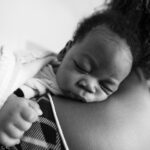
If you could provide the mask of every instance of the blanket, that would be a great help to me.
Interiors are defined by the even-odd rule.
[[[1,108],[7,99],[10,94],[11,94],[18,88],[28,80],[40,71],[42,67],[52,60],[53,58],[54,53],[53,53],[49,51],[39,51],[37,50],[25,52],[25,54],[21,54],[21,51],[18,56],[12,51],[9,49],[1,47],[0,50],[0,89],[2,89],[4,90],[0,90],[0,108]]]

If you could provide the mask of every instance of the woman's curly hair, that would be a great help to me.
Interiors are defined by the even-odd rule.
[[[140,66],[142,69],[144,73],[146,78],[149,79],[150,79],[150,0],[143,0],[143,8],[142,6],[143,13],[140,26],[142,40],[141,40],[143,44],[142,55],[141,61],[140,62]]]
[[[111,9],[116,10],[117,10],[126,16],[133,24],[133,30],[135,26],[135,28],[139,34],[139,39],[141,43],[141,49],[140,58],[138,61],[138,66],[142,69],[146,79],[150,79],[150,0],[112,0],[110,3]]]

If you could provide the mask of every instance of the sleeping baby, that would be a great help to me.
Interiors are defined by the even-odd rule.
[[[73,36],[72,40],[68,42],[63,50],[57,55],[51,54],[49,52],[47,61],[43,63],[44,59],[36,66],[38,59],[33,59],[35,64],[33,66],[28,63],[28,67],[26,67],[26,71],[22,71],[27,75],[19,75],[18,70],[16,73],[16,66],[23,68],[21,62],[15,55],[11,54],[8,61],[9,56],[0,60],[6,62],[12,60],[14,63],[9,64],[11,69],[12,75],[6,76],[7,74],[5,70],[0,72],[3,76],[2,80],[7,77],[7,84],[4,83],[0,85],[2,89],[9,87],[7,92],[1,91],[5,94],[3,99],[3,94],[0,95],[3,100],[1,107],[7,99],[10,94],[14,93],[18,96],[23,97],[30,99],[36,96],[42,95],[47,92],[58,95],[67,96],[71,97],[73,99],[88,103],[95,102],[99,102],[105,100],[116,91],[118,90],[119,86],[129,74],[131,70],[138,60],[138,55],[140,52],[140,43],[135,31],[130,27],[134,24],[128,22],[124,16],[116,11],[112,11],[110,8],[102,12],[98,12],[84,19],[79,25]],[[1,125],[0,128],[0,133],[4,133],[9,136],[8,131],[7,133],[3,130],[6,126],[5,127]],[[39,112],[39,107],[32,104],[30,106],[36,111],[34,112]],[[27,116],[27,121],[32,123],[37,119],[28,119],[29,116]],[[5,64],[0,63],[0,67]],[[6,145],[8,143],[0,142]],[[0,139],[4,139],[2,136]],[[13,64],[13,69],[11,68]],[[16,84],[15,82],[20,82]],[[15,133],[12,134],[15,136]],[[13,84],[13,88],[11,87]],[[23,135],[23,131],[21,135]]]

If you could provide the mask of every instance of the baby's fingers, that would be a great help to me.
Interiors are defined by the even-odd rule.
[[[25,131],[21,130],[16,126],[12,124],[9,124],[5,129],[5,133],[11,138],[17,139],[21,139],[22,135],[23,137],[24,132]]]
[[[24,132],[25,131],[26,131],[31,127],[32,123],[32,122],[27,121],[21,116],[20,116],[16,117],[16,119],[14,121],[13,125],[20,130]]]
[[[11,138],[11,137],[4,133],[1,133],[0,136],[0,144],[1,144],[8,147],[13,146],[20,143],[20,139],[15,138],[17,139],[13,138]]]
[[[37,111],[35,112],[39,115],[42,115],[43,113],[41,109],[40,108],[39,104],[37,104],[37,103],[33,101],[29,101],[29,106],[35,111]]]
[[[32,123],[38,120],[38,115],[39,115],[32,107],[28,105],[28,107],[23,108],[21,111],[21,117],[26,121]]]

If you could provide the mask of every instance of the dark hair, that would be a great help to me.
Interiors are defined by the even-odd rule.
[[[111,30],[118,34],[120,37],[125,39],[130,47],[132,53],[133,59],[133,68],[136,67],[141,67],[144,73],[145,77],[150,79],[150,0],[105,0],[107,8],[108,9],[106,9],[102,11],[101,10],[96,12],[90,16],[82,20],[78,25],[73,37],[73,41],[66,45],[69,46],[74,44],[74,43],[82,41],[89,32],[94,28],[100,25],[105,25]]]
[[[142,45],[143,49],[142,53],[142,57],[140,62],[140,66],[143,71],[146,78],[149,79],[150,79],[150,0],[143,0],[143,2],[142,9],[143,13],[140,26],[142,41]]]
[[[110,3],[110,5],[112,10],[116,10],[118,11],[129,18],[134,24],[133,24],[136,29],[139,34],[139,38],[141,45],[141,49],[140,58],[138,61],[138,66],[142,69],[146,79],[150,79],[150,0],[112,0]]]
[[[139,38],[139,34],[141,33],[137,32],[140,30],[137,30],[138,26],[137,27],[138,21],[135,25],[135,22],[131,20],[130,20],[129,16],[126,15],[122,12],[118,10],[113,8],[113,3],[109,3],[107,9],[103,11],[98,11],[93,14],[90,16],[84,19],[79,23],[77,28],[74,34],[73,39],[73,43],[79,42],[83,40],[86,35],[94,28],[100,25],[105,25],[112,31],[119,35],[121,39],[122,38],[125,39],[131,50],[131,52],[133,56],[133,63],[134,67],[138,63],[140,58],[141,44]]]

